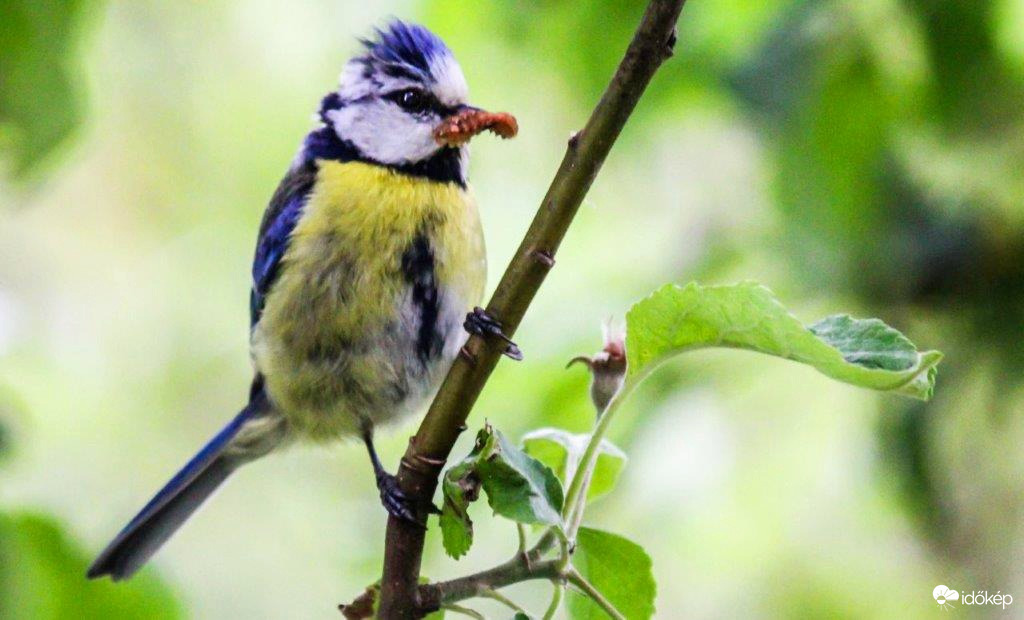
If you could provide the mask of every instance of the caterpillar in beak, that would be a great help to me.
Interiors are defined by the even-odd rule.
[[[459,146],[469,141],[472,137],[486,130],[490,131],[504,139],[514,138],[518,131],[518,125],[515,117],[507,113],[493,113],[471,107],[466,107],[447,117],[435,128],[434,133],[435,140],[440,144],[448,146]]]

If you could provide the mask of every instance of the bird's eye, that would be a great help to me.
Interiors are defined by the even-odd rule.
[[[404,110],[411,112],[421,112],[431,108],[432,103],[431,98],[422,91],[417,89],[407,89],[392,94],[388,98],[395,102]]]

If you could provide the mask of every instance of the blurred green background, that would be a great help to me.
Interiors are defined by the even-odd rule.
[[[676,56],[657,76],[595,184],[517,338],[528,358],[521,365],[502,361],[473,415],[474,426],[487,419],[513,437],[543,424],[585,431],[591,419],[584,371],[562,369],[571,356],[600,348],[600,324],[664,282],[760,280],[807,321],[841,310],[881,317],[923,346],[946,352],[934,401],[918,405],[836,384],[806,368],[742,352],[694,353],[656,374],[619,419],[613,438],[632,455],[619,490],[592,509],[594,523],[638,541],[653,555],[662,618],[924,618],[940,613],[930,595],[935,585],[1012,594],[1022,600],[1004,610],[960,606],[960,615],[1024,618],[1024,380],[1024,0],[692,0],[682,14]],[[292,449],[243,470],[128,586],[84,582],[85,564],[180,464],[236,411],[246,394],[248,270],[261,211],[311,122],[311,112],[363,35],[391,15],[422,21],[444,37],[460,59],[478,105],[516,113],[523,131],[514,142],[475,141],[471,171],[488,238],[493,284],[519,241],[574,129],[579,128],[613,70],[643,7],[641,0],[355,2],[304,0],[289,3],[7,0],[0,2],[0,595],[1,618],[327,618],[380,575],[384,520],[362,448]],[[446,578],[491,565],[514,551],[514,529],[477,506],[478,545],[458,564],[444,556],[435,530],[429,536],[425,574]],[[411,421],[381,438],[385,460],[394,465],[414,427]],[[537,613],[548,589],[530,583],[511,590]]]

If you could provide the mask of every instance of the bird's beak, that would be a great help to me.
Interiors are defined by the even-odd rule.
[[[468,141],[474,136],[484,131],[488,130],[505,139],[514,137],[518,131],[518,126],[515,117],[506,113],[492,113],[470,106],[463,106],[456,112],[447,117],[434,129],[434,137],[438,144],[445,146],[460,146]]]

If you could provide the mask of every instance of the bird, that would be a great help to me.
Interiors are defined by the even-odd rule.
[[[451,51],[439,37],[424,27],[395,19],[361,40],[360,51],[344,65],[337,87],[321,99],[315,127],[308,133],[266,208],[259,229],[253,262],[250,301],[250,356],[254,372],[245,406],[166,484],[114,538],[88,568],[87,577],[123,580],[134,575],[231,474],[245,464],[296,442],[325,443],[361,437],[368,453],[382,503],[389,514],[422,524],[422,510],[413,505],[381,463],[373,444],[373,429],[422,409],[459,353],[470,333],[502,338],[507,356],[520,360],[522,352],[501,332],[501,324],[479,307],[485,286],[486,257],[480,216],[467,181],[468,140],[486,130],[508,139],[518,132],[516,117],[469,106],[466,79]]]

